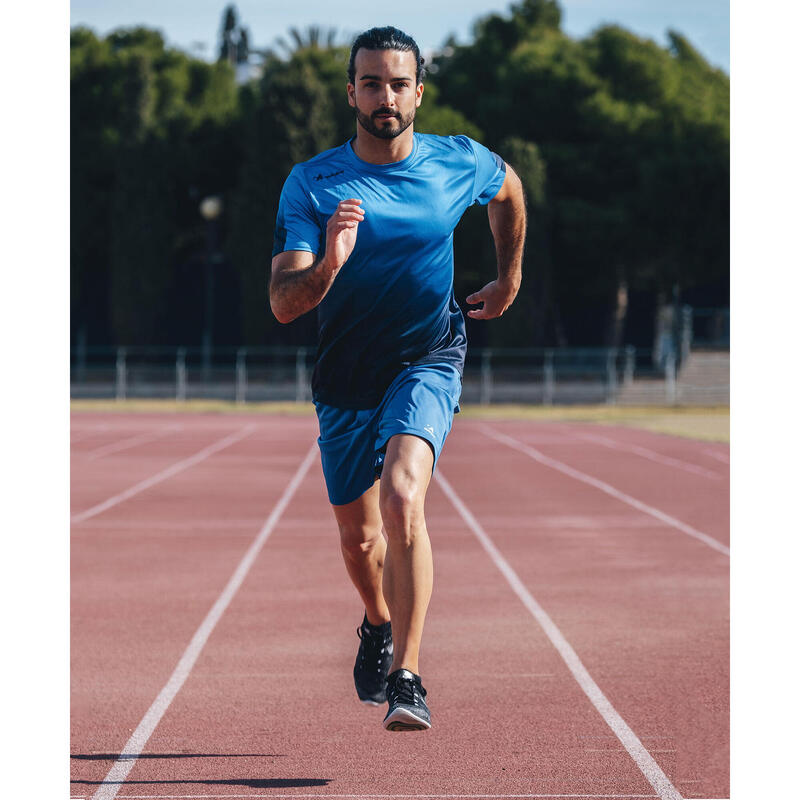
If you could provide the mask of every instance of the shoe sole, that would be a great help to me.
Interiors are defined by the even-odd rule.
[[[431,724],[416,716],[406,709],[399,708],[384,720],[383,725],[386,730],[399,732],[404,731],[426,730],[431,728]]]
[[[359,698],[360,702],[365,705],[377,707],[384,703],[369,699]]]

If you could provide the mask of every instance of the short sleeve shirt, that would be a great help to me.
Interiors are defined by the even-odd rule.
[[[464,319],[453,295],[453,232],[464,211],[474,203],[487,204],[497,194],[505,178],[506,164],[494,153],[466,136],[444,137],[415,133],[411,155],[402,161],[377,165],[359,159],[349,141],[293,168],[284,185],[277,215],[273,255],[293,249],[324,255],[327,222],[341,200],[359,198],[366,216],[359,225],[355,248],[318,307],[319,344],[312,383],[313,399],[327,405],[359,409],[377,407],[390,383],[404,367],[415,363],[450,362],[463,372],[466,344]]]

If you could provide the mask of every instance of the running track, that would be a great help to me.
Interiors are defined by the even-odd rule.
[[[72,665],[71,798],[385,797],[720,798],[729,797],[728,447],[625,428],[583,424],[456,421],[428,495],[427,516],[434,550],[435,580],[421,662],[435,727],[421,734],[389,734],[380,725],[384,710],[361,706],[355,697],[351,674],[362,610],[341,563],[332,515],[325,499],[312,417],[75,413],[72,417]]]

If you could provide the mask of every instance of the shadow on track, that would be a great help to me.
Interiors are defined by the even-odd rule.
[[[124,760],[157,759],[200,758],[254,758],[267,757],[271,758],[286,757],[285,754],[250,754],[234,753],[224,754],[202,753],[147,753],[137,754],[96,753],[94,754],[71,754],[70,758],[76,760],[101,761],[106,760],[111,761]]]
[[[255,779],[241,778],[242,779],[174,780],[152,780],[96,781],[70,780],[70,784],[91,785],[184,785],[215,786],[227,785],[232,786],[239,786],[251,788],[280,788],[324,786],[331,782],[330,779],[292,778],[277,778]]]

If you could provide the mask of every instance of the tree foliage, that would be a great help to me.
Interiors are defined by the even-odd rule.
[[[76,28],[71,33],[71,316],[74,330],[85,328],[90,342],[161,344],[184,335],[182,329],[195,310],[171,304],[175,282],[184,282],[183,260],[204,245],[204,231],[195,200],[232,183],[232,167],[238,160],[235,139],[238,114],[237,91],[229,64],[208,64],[166,47],[160,33],[141,28],[119,30],[100,40],[88,29]],[[193,298],[193,287],[189,285],[183,297]]]
[[[667,49],[614,25],[604,26],[582,41],[573,40],[560,30],[553,2],[527,0],[512,7],[509,19],[491,15],[475,24],[475,41],[437,59],[436,80],[445,98],[486,133],[487,143],[497,148],[510,135],[537,144],[546,165],[549,191],[547,209],[547,252],[554,266],[551,304],[562,311],[562,343],[611,343],[608,322],[615,314],[621,284],[655,301],[678,285],[686,297],[702,297],[704,303],[726,304],[729,253],[727,223],[729,171],[728,77],[709,66],[685,38],[672,31]],[[555,328],[544,336],[552,341]]]
[[[499,153],[521,175],[526,191],[530,222],[521,294],[500,325],[467,323],[474,344],[518,345],[650,343],[654,305],[678,288],[685,299],[704,305],[726,305],[728,282],[729,78],[709,65],[685,37],[671,30],[666,48],[615,25],[603,25],[581,41],[561,31],[561,8],[555,0],[522,0],[505,15],[491,14],[476,22],[471,43],[450,42],[434,60],[415,128],[421,132],[471,135]],[[266,293],[274,220],[281,187],[292,165],[342,143],[354,134],[354,117],[345,95],[348,48],[337,43],[335,28],[291,29],[279,52],[263,51],[263,78],[237,86],[233,64],[253,46],[232,5],[223,14],[219,60],[211,65],[166,46],[160,33],[143,28],[120,29],[102,39],[83,27],[71,31],[72,329],[86,329],[90,343],[199,343],[203,320],[203,268],[207,257],[205,225],[197,210],[200,199],[213,193],[223,198],[221,261],[217,265],[216,344],[313,343],[315,336],[314,314],[280,327],[267,311]],[[456,292],[460,300],[492,277],[495,260],[485,209],[469,209],[456,234]],[[620,325],[620,298],[629,295],[635,326]]]

